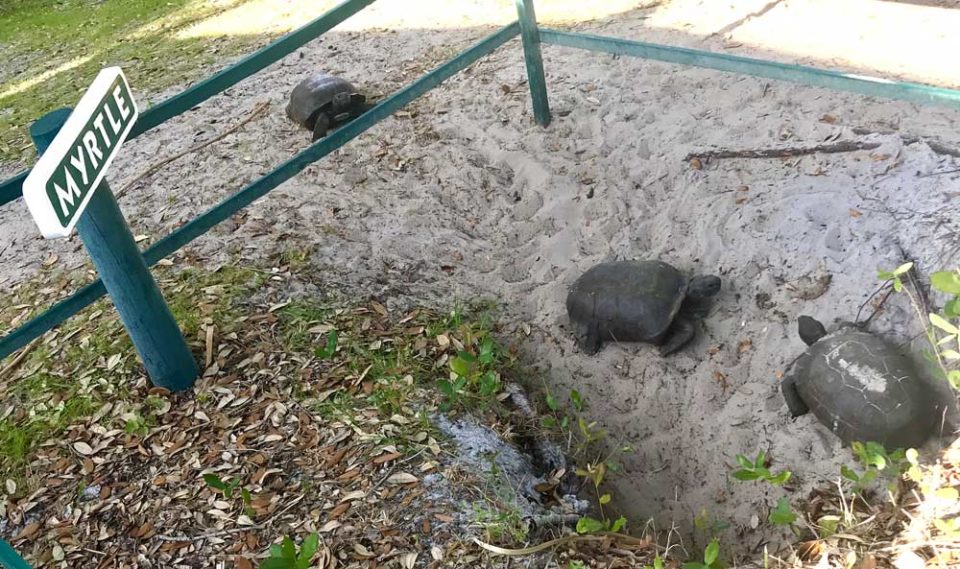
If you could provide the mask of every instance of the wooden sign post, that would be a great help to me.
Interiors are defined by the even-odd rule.
[[[104,69],[81,99],[75,110],[63,109],[49,113],[31,125],[30,132],[41,158],[24,182],[24,199],[45,238],[67,237],[76,228],[154,385],[176,391],[191,387],[199,374],[199,368],[140,252],[134,238],[104,177],[108,167],[138,116],[138,110],[122,71],[117,67]]]

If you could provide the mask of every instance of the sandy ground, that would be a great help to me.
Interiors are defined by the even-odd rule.
[[[544,54],[555,121],[547,130],[533,126],[519,42],[515,41],[286,184],[188,247],[193,256],[215,262],[237,259],[264,260],[291,248],[310,248],[315,267],[332,289],[377,297],[391,305],[448,305],[480,296],[498,299],[509,319],[533,327],[524,351],[554,393],[581,390],[593,415],[616,438],[637,448],[622,458],[627,471],[615,482],[621,505],[636,521],[652,517],[687,528],[701,511],[731,522],[748,549],[770,537],[749,528],[753,514],[763,519],[781,491],[733,481],[728,477],[735,454],[767,449],[775,468],[795,472],[795,500],[814,483],[834,477],[851,455],[810,416],[791,421],[778,391],[777,376],[804,348],[795,331],[796,316],[807,313],[828,322],[852,319],[877,286],[876,269],[894,267],[905,256],[916,260],[921,273],[959,264],[960,196],[956,160],[911,137],[931,137],[960,147],[956,112],[625,58],[547,47]],[[133,188],[120,202],[136,234],[162,235],[306,146],[308,134],[289,123],[282,112],[289,89],[314,68],[339,73],[375,94],[389,93],[491,28],[335,32],[208,103],[127,144],[110,177],[117,189],[155,162],[227,128],[264,100],[272,103],[266,115],[218,143],[178,161]],[[563,304],[567,288],[584,270],[605,259],[661,258],[690,273],[718,274],[724,287],[693,345],[665,360],[645,345],[609,345],[594,357],[583,356],[573,344]],[[54,253],[62,269],[83,265],[79,242],[41,242],[22,202],[0,208],[0,283],[19,283]],[[713,148],[809,147],[836,140],[880,143],[872,150],[779,159],[713,159],[693,168],[686,154]],[[577,27],[591,32],[723,49],[724,36],[701,38],[645,25],[653,11],[636,10]],[[915,332],[910,311],[902,301],[893,301],[874,329],[901,339]],[[854,127],[893,134],[855,134]],[[740,48],[735,53],[772,54]]]

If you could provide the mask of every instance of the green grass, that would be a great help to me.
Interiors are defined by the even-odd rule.
[[[255,18],[265,32],[251,33],[249,28],[232,30],[229,23],[201,34],[182,34],[185,29],[250,4],[252,0],[1,0],[0,5],[0,51],[3,63],[0,67],[0,162],[31,163],[35,153],[27,135],[27,126],[45,113],[63,106],[73,106],[101,68],[117,64],[123,68],[142,108],[146,107],[146,98],[172,86],[185,84],[207,75],[225,58],[252,50],[288,30],[291,21],[305,23],[328,7],[331,2],[302,2],[275,8],[254,3],[257,11],[246,19]],[[295,10],[296,17],[290,18],[290,10]]]

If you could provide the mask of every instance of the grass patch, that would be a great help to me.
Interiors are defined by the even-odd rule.
[[[124,424],[115,425],[130,434],[143,434],[154,425],[153,415],[167,404],[164,399],[144,394],[141,389],[149,386],[131,343],[116,313],[106,300],[101,300],[47,334],[37,343],[13,376],[0,385],[5,400],[0,408],[0,477],[14,479],[24,491],[30,487],[21,483],[30,479],[29,464],[31,455],[40,444],[62,435],[73,426],[83,423],[107,402],[122,403],[132,409],[124,417]],[[205,325],[216,326],[223,334],[238,329],[242,322],[237,300],[259,287],[265,277],[257,271],[233,266],[225,266],[213,272],[188,269],[177,272],[160,271],[159,280],[167,301],[188,338],[196,337]],[[15,314],[25,319],[32,313],[41,311],[64,293],[66,287],[50,286],[42,281],[52,275],[41,275],[0,299],[0,315]]]
[[[188,83],[209,74],[216,63],[234,55],[250,51],[318,15],[331,6],[333,2],[299,2],[279,8],[260,0],[23,0],[0,1],[0,50],[4,55],[4,65],[0,69],[0,162],[33,162],[35,152],[27,134],[27,126],[45,113],[60,107],[75,105],[80,95],[102,67],[120,65],[126,73],[136,96],[143,106],[147,97],[172,86]],[[250,21],[258,22],[255,33],[249,26]]]

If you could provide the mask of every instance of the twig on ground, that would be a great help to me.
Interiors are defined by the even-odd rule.
[[[194,536],[180,536],[156,535],[155,538],[162,541],[183,542],[195,542],[199,540],[222,536],[245,531],[251,531],[264,528],[264,524],[257,524],[259,525],[237,527],[223,530],[208,532]]]
[[[938,154],[951,156],[960,158],[960,149],[954,148],[936,140],[933,140],[918,136],[908,136],[900,135],[901,139],[905,145],[910,145],[922,142],[926,143],[932,151]],[[883,135],[896,134],[900,134],[895,130],[886,130],[888,129],[876,130],[870,129],[863,127],[852,127],[852,133],[859,135],[881,134]]]
[[[144,179],[152,175],[168,164],[182,157],[200,150],[205,147],[219,141],[240,129],[245,125],[258,117],[269,106],[269,102],[261,102],[242,120],[233,126],[216,136],[191,147],[183,151],[160,161],[151,166],[122,187],[116,193],[116,198],[121,198],[132,187]]]
[[[684,160],[689,161],[695,158],[701,159],[744,158],[769,158],[790,157],[822,153],[838,153],[862,150],[874,150],[882,145],[878,142],[844,141],[807,147],[794,147],[759,149],[721,149],[693,152],[687,155]]]
[[[563,526],[575,524],[578,522],[581,517],[579,514],[562,514],[554,513],[528,518],[531,525],[535,527],[540,528],[551,526]]]
[[[931,172],[930,173],[918,175],[919,178],[924,178],[960,172],[960,168],[956,168],[948,170]]]
[[[869,326],[872,321],[878,314],[891,295],[894,289],[885,282],[879,287],[863,302],[859,308],[855,319],[855,323],[865,329]],[[867,319],[861,323],[860,318],[863,310],[877,294],[884,290],[885,288],[887,289],[885,294],[875,306],[873,311]]]
[[[23,348],[19,354],[5,367],[0,372],[0,380],[4,379],[6,376],[20,366],[26,358],[40,342],[40,338],[38,338]]]
[[[512,556],[524,556],[539,552],[572,542],[607,541],[611,541],[633,545],[639,547],[649,547],[653,545],[652,541],[610,532],[600,532],[595,534],[585,535],[569,535],[538,544],[530,547],[515,549],[509,549],[485,543],[477,539],[472,540],[480,547],[494,554]]]

